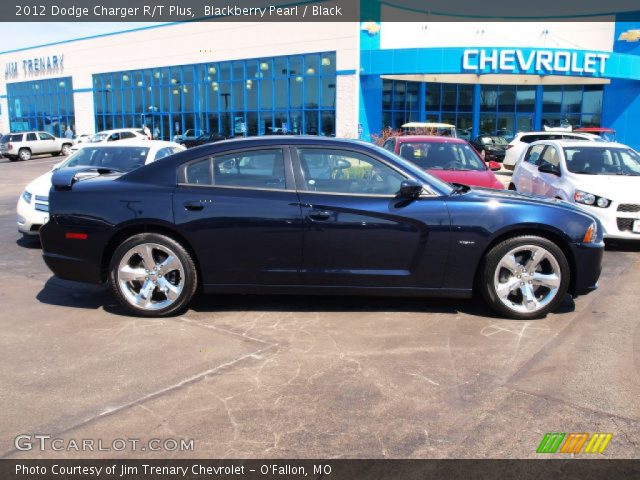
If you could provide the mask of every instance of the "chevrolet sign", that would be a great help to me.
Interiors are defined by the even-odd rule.
[[[556,50],[508,49],[467,49],[463,51],[462,70],[480,73],[532,73],[541,75],[562,74],[604,75],[606,61],[611,56],[607,53],[595,52],[583,52]]]

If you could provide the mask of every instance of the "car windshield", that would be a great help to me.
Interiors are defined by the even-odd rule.
[[[144,165],[149,151],[149,147],[139,147],[125,146],[113,147],[97,146],[95,147],[87,146],[72,154],[59,168],[84,166],[108,168],[126,172],[133,170]]]
[[[507,140],[504,137],[500,136],[482,136],[484,137],[480,137],[481,143],[484,144],[507,145],[508,144]]]
[[[469,145],[465,143],[429,142],[413,142],[409,143],[400,143],[399,155],[403,158],[423,169],[440,170],[468,170],[483,171],[487,168],[483,161]]]
[[[582,147],[576,146],[574,147],[564,147],[567,168],[570,172],[579,174],[604,175],[617,175],[640,176],[640,156],[637,152],[630,148],[624,147]]]
[[[97,133],[89,138],[88,142],[91,143],[95,143],[100,142],[106,139],[108,135],[105,133]]]
[[[451,185],[431,175],[417,167],[416,165],[389,151],[381,147],[374,145],[374,147],[378,152],[380,154],[386,157],[390,157],[395,162],[399,164],[409,173],[415,178],[428,184],[439,193],[447,195],[451,194],[453,190]]]

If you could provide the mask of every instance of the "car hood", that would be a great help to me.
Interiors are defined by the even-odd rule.
[[[51,186],[51,180],[53,172],[54,171],[50,171],[38,177],[28,184],[24,189],[34,195],[48,197]]]
[[[613,200],[629,203],[640,203],[640,197],[638,192],[640,191],[640,176],[602,175],[589,175],[571,174],[572,183],[577,189]]]
[[[493,188],[503,188],[502,184],[500,183],[491,170],[479,171],[440,170],[436,170],[428,169],[427,172],[432,175],[446,182],[453,183],[458,183],[466,185]]]
[[[472,187],[469,191],[463,194],[483,202],[494,201],[505,203],[539,205],[547,205],[568,210],[586,215],[591,218],[595,218],[591,213],[581,206],[558,199],[545,197],[531,194],[524,194],[509,190],[496,190],[478,187]]]

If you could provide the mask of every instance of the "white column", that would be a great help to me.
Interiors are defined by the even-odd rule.
[[[348,75],[338,75],[336,78],[336,136],[340,138],[358,138],[358,89],[359,77],[356,73]]]
[[[75,116],[75,134],[94,134],[96,129],[95,120],[95,111],[93,91],[92,88],[93,84],[91,75],[73,75],[72,79],[74,91],[73,95]]]

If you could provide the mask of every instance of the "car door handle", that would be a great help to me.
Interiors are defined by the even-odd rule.
[[[313,220],[324,221],[329,219],[332,217],[332,213],[330,211],[324,210],[311,210],[307,216]]]
[[[185,210],[186,209],[192,211],[198,211],[203,210],[204,206],[204,202],[200,201],[188,201],[184,203]]]

